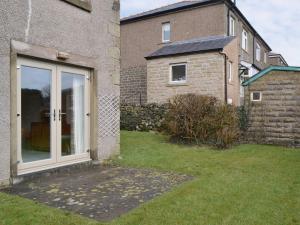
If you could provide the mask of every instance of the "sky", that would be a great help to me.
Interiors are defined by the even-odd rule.
[[[282,54],[290,66],[300,66],[300,0],[237,0],[237,5],[252,25],[270,46],[274,52]],[[127,16],[153,9],[162,6],[182,1],[183,0],[121,0],[121,17]]]

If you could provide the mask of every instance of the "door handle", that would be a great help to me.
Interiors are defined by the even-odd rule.
[[[63,115],[67,115],[67,113],[62,113],[60,109],[59,112],[59,121],[61,121],[61,116]]]
[[[56,121],[56,110],[54,109],[53,113],[45,113],[46,116],[51,117],[53,114],[53,120]]]

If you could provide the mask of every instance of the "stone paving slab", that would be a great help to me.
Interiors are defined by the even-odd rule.
[[[141,204],[154,198],[170,190],[175,186],[192,179],[190,176],[176,174],[172,173],[160,172],[151,170],[127,168],[115,167],[96,167],[82,170],[76,170],[72,172],[66,172],[35,178],[14,186],[4,191],[8,193],[14,194],[40,202],[48,205],[54,207],[77,213],[87,217],[101,221],[109,221],[135,208]]]

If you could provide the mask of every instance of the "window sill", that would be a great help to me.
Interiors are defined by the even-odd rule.
[[[92,11],[92,7],[91,0],[62,0],[64,1],[75,6],[87,11],[90,12]]]
[[[166,86],[166,87],[170,87],[183,86],[189,86],[189,84],[187,83],[168,83]]]
[[[247,54],[249,54],[248,50],[246,50],[242,48],[243,52]]]
[[[164,42],[158,43],[158,45],[160,45],[171,44],[173,42],[169,41]]]

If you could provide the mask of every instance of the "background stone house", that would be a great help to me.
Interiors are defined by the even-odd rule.
[[[145,57],[168,44],[180,41],[185,41],[202,38],[207,38],[217,36],[235,36],[237,40],[238,50],[236,53],[238,60],[234,70],[239,70],[239,74],[245,74],[245,76],[252,76],[269,65],[268,58],[268,53],[272,50],[269,46],[257,32],[233,2],[229,0],[197,0],[193,1],[184,1],[125,18],[121,19],[121,98],[122,102],[138,104],[147,102],[147,78],[151,79],[147,73],[147,61]],[[243,95],[243,89],[240,87],[240,95]],[[166,86],[161,92],[168,91]]]
[[[269,55],[269,61],[270,65],[275,66],[288,66],[288,63],[287,62],[282,55],[278,53],[270,52]]]
[[[96,0],[53,0],[49,1],[31,0],[1,0],[0,5],[0,91],[0,184],[7,184],[16,177],[31,173],[63,166],[89,162],[93,160],[103,160],[119,152],[119,104],[120,46],[119,1],[113,0],[100,1]]]
[[[222,100],[227,101],[231,104],[239,105],[239,75],[238,66],[239,62],[238,57],[238,43],[236,37],[220,36],[207,38],[195,39],[187,41],[175,42],[165,46],[147,57],[147,97],[148,103],[165,103],[173,96],[180,94],[194,93],[214,96]],[[184,71],[180,71],[182,67]]]
[[[245,103],[249,116],[249,128],[246,137],[253,142],[267,144],[274,144],[292,146],[300,146],[300,75],[300,67],[270,66],[272,67],[267,68],[243,83],[245,87]]]

